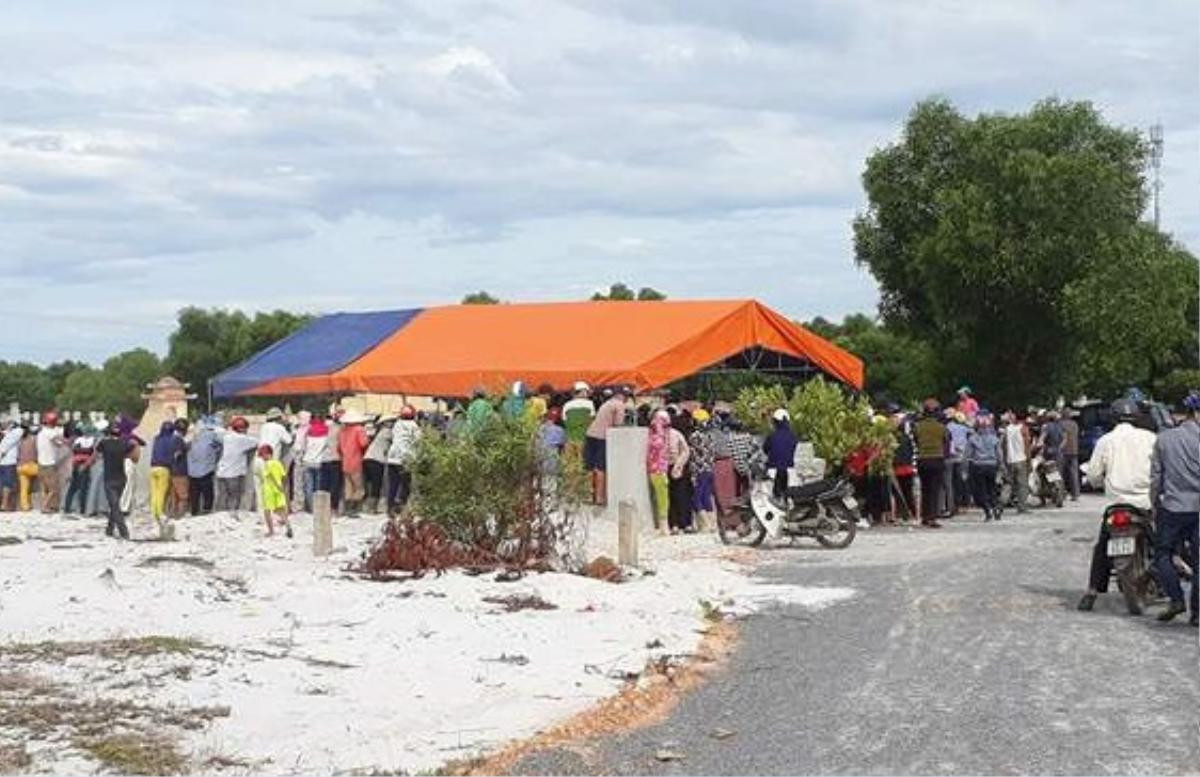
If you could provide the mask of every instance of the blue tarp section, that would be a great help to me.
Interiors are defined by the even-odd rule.
[[[345,367],[404,326],[422,311],[421,309],[358,313],[338,313],[320,317],[307,326],[262,351],[241,364],[223,372],[213,379],[212,388],[214,397],[228,397],[281,378],[317,374],[327,374]]]

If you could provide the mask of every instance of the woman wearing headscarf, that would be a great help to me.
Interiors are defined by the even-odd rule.
[[[311,513],[313,509],[313,494],[319,490],[328,490],[328,484],[322,482],[322,467],[329,460],[331,443],[329,435],[329,428],[321,414],[313,414],[307,427],[301,461],[304,477],[303,493],[304,497],[304,510]]]
[[[695,429],[689,439],[691,454],[690,460],[694,490],[694,507],[700,518],[700,528],[715,526],[715,505],[713,487],[714,448],[710,434],[710,413],[703,408],[697,408],[692,415],[695,425]]]
[[[669,513],[670,430],[670,418],[666,411],[661,409],[654,412],[650,419],[647,446],[647,468],[654,504],[655,527],[662,531],[666,530]]]
[[[976,429],[968,436],[964,455],[968,465],[970,480],[976,504],[984,511],[984,521],[999,520],[1000,512],[996,504],[995,493],[996,477],[1000,460],[1000,440],[993,427],[991,414],[981,412],[975,419]]]
[[[158,433],[154,439],[151,450],[150,475],[150,510],[152,518],[160,525],[167,511],[167,502],[170,491],[171,468],[177,452],[175,427],[173,421],[167,420],[162,422]]]
[[[668,431],[669,463],[670,464],[668,490],[668,523],[672,533],[690,529],[692,525],[692,505],[693,491],[689,468],[690,449],[682,428],[690,425],[690,415],[676,411]]]
[[[791,426],[790,415],[786,409],[778,408],[772,415],[772,431],[763,442],[763,449],[767,457],[767,467],[775,470],[772,496],[778,500],[786,500],[788,485],[788,471],[794,466],[796,449],[798,440]]]

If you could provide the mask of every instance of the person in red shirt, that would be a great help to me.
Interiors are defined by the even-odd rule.
[[[345,514],[356,517],[365,496],[363,474],[363,459],[370,442],[363,426],[366,419],[359,413],[351,411],[344,414],[340,420],[341,426],[337,442],[345,485],[344,498]]]

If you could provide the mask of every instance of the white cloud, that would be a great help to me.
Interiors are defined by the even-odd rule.
[[[1200,11],[1184,0],[1157,3],[1153,13],[1119,0],[899,3],[852,1],[607,0],[416,3],[399,0],[268,0],[252,4],[146,4],[115,0],[102,6],[47,2],[0,9],[0,215],[6,226],[0,273],[20,280],[22,310],[0,311],[0,327],[69,298],[75,304],[132,296],[137,313],[77,335],[79,324],[48,322],[24,342],[25,356],[100,356],[131,343],[162,343],[175,303],[222,304],[233,298],[260,307],[337,305],[345,308],[445,302],[481,286],[508,298],[577,298],[617,280],[661,288],[676,296],[760,296],[791,314],[833,316],[874,306],[874,285],[850,261],[849,222],[862,199],[858,177],[867,153],[893,140],[914,100],[943,93],[967,111],[1020,110],[1046,95],[1093,100],[1112,121],[1141,128],[1160,118],[1166,127],[1164,223],[1193,246],[1200,242],[1200,162],[1192,152],[1200,133]]]

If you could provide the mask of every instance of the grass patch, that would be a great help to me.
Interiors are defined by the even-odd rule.
[[[75,745],[86,752],[108,769],[121,774],[142,775],[163,775],[184,773],[187,767],[187,758],[178,748],[174,740],[159,735],[139,734],[120,734],[88,739],[76,739]]]
[[[32,643],[16,643],[0,646],[0,658],[18,662],[39,662],[58,663],[73,657],[90,656],[108,659],[119,660],[169,654],[183,655],[220,650],[196,639],[159,635],[105,640],[79,641],[47,641]]]
[[[709,622],[719,622],[723,620],[724,614],[719,606],[705,599],[701,599],[699,602],[703,618]]]
[[[82,700],[60,696],[34,699],[20,698],[0,698],[0,728],[18,730],[25,738],[37,740],[54,740],[66,734],[89,739],[100,737],[116,728],[160,730],[166,726],[186,730],[199,730],[216,718],[229,717],[229,707],[159,707],[109,699]]]
[[[239,757],[220,754],[209,756],[201,764],[204,769],[219,770],[236,768],[243,769],[250,769],[255,765],[249,761]]]
[[[212,570],[215,566],[215,562],[196,556],[162,555],[152,555],[139,562],[136,567],[156,567],[165,564],[177,564],[205,570]]]
[[[32,759],[24,745],[17,745],[0,745],[0,774],[9,774],[27,770],[32,764]]]
[[[526,610],[555,610],[558,606],[534,594],[522,596],[522,595],[513,594],[505,596],[491,596],[483,597],[482,601],[492,604],[500,605],[505,612],[511,613]]]
[[[57,688],[54,684],[43,678],[22,672],[12,671],[0,671],[0,694],[22,694],[26,696],[45,695],[56,693]]]

